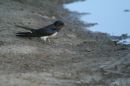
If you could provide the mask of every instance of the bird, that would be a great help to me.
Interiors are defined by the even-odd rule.
[[[24,29],[29,30],[28,32],[18,32],[17,31],[16,36],[21,37],[29,37],[27,38],[35,37],[39,37],[46,42],[48,38],[48,41],[50,41],[49,38],[56,36],[59,31],[65,26],[63,21],[59,20],[58,20],[53,23],[44,27],[38,29],[34,29],[27,27],[16,25],[14,26],[19,27],[20,27]]]

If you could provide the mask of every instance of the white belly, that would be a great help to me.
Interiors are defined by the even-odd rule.
[[[57,32],[55,32],[55,33],[49,36],[45,36],[41,37],[40,38],[45,41],[49,38],[51,38],[57,35]]]
[[[49,37],[53,37],[57,35],[57,32],[56,32]]]

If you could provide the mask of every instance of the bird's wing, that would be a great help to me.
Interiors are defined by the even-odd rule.
[[[38,29],[35,31],[35,35],[36,34],[39,36],[48,36],[54,34],[56,32],[58,32],[53,28],[40,28],[42,29]]]

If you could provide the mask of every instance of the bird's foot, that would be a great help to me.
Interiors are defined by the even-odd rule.
[[[54,45],[55,43],[55,42],[49,39],[47,39],[46,43],[49,45]]]
[[[51,40],[47,37],[41,37],[42,41],[43,39],[44,44],[52,45],[55,44],[54,41]]]

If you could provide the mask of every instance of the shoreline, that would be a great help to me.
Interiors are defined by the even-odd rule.
[[[129,81],[130,77],[126,76],[130,73],[129,69],[129,65],[130,61],[129,58],[130,46],[125,46],[119,45],[115,46],[113,42],[110,40],[108,35],[104,33],[94,33],[88,30],[85,30],[84,25],[81,21],[77,20],[79,18],[71,18],[73,12],[70,12],[65,9],[58,7],[60,5],[56,3],[63,3],[65,0],[55,0],[54,2],[50,0],[40,0],[36,2],[35,0],[26,0],[24,3],[23,0],[1,0],[0,17],[0,57],[0,85],[7,86],[33,86],[31,85],[38,86],[76,86],[88,86],[86,85],[93,86],[112,86],[113,82],[117,82],[120,84],[126,84],[130,85]],[[30,39],[26,38],[20,38],[15,36],[15,33],[19,31],[27,31],[20,28],[13,26],[17,24],[25,26],[29,26],[31,28],[39,28],[49,24],[58,19],[64,20],[66,26],[55,38],[51,39],[52,43],[45,44],[38,38],[34,38]],[[71,1],[75,0],[67,0],[67,2]]]

